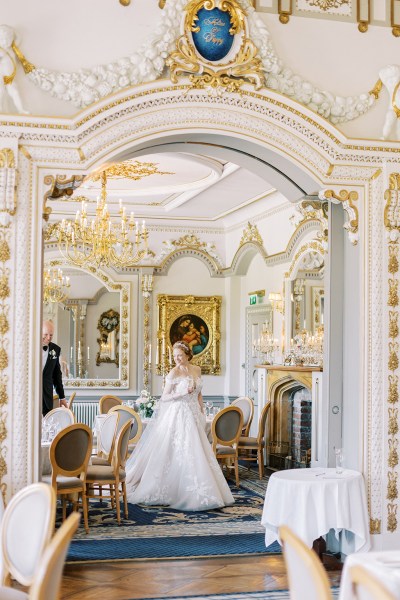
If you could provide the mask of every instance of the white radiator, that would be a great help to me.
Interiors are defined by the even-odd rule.
[[[91,428],[93,428],[95,416],[99,413],[99,405],[98,401],[92,402],[78,401],[73,404],[72,409],[76,419],[76,423],[83,423],[87,425]]]

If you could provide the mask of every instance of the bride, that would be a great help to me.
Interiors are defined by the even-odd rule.
[[[148,425],[135,450],[127,461],[126,468],[126,480],[128,500],[132,504],[165,505],[178,510],[191,511],[209,510],[233,504],[234,500],[227,483],[215,457],[205,431],[203,400],[201,391],[202,385],[200,367],[188,364],[193,355],[188,343],[180,341],[173,345],[173,355],[176,365],[166,377],[166,383],[157,412]]]

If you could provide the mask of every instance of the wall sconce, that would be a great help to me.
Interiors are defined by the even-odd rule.
[[[282,297],[280,293],[276,293],[273,292],[269,293],[268,299],[270,302],[273,310],[275,310],[283,314],[284,310],[284,305]]]

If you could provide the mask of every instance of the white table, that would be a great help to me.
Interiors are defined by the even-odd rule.
[[[342,573],[339,600],[357,600],[352,591],[349,569],[353,566],[361,566],[367,570],[391,592],[396,599],[400,600],[400,550],[393,550],[387,551],[351,554],[346,558]]]
[[[44,475],[51,475],[52,471],[52,469],[50,459],[50,450],[51,442],[43,442],[42,440],[41,447],[41,474]]]
[[[368,550],[370,546],[366,497],[363,477],[359,472],[345,469],[341,475],[337,475],[335,469],[307,468],[286,470],[274,473],[270,478],[267,488],[262,518],[262,523],[266,530],[265,541],[267,547],[278,539],[278,528],[282,525],[288,525],[310,548],[316,539],[334,529],[337,538],[340,531],[345,530],[342,539],[342,551],[346,553],[363,550]]]

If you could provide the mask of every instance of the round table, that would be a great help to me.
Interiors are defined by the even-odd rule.
[[[363,475],[357,471],[345,469],[341,474],[337,474],[335,468],[307,468],[286,470],[274,473],[270,478],[266,493],[262,518],[262,523],[266,530],[265,541],[267,547],[278,539],[278,529],[282,524],[290,527],[309,547],[313,547],[313,542],[333,529],[337,538],[340,531],[345,531],[343,552],[366,550],[370,548],[367,505]]]
[[[396,600],[400,600],[400,550],[384,551],[352,554],[346,558],[343,569],[341,578],[339,600],[357,600],[352,588],[350,573],[350,568],[354,566],[361,566],[383,584]]]

